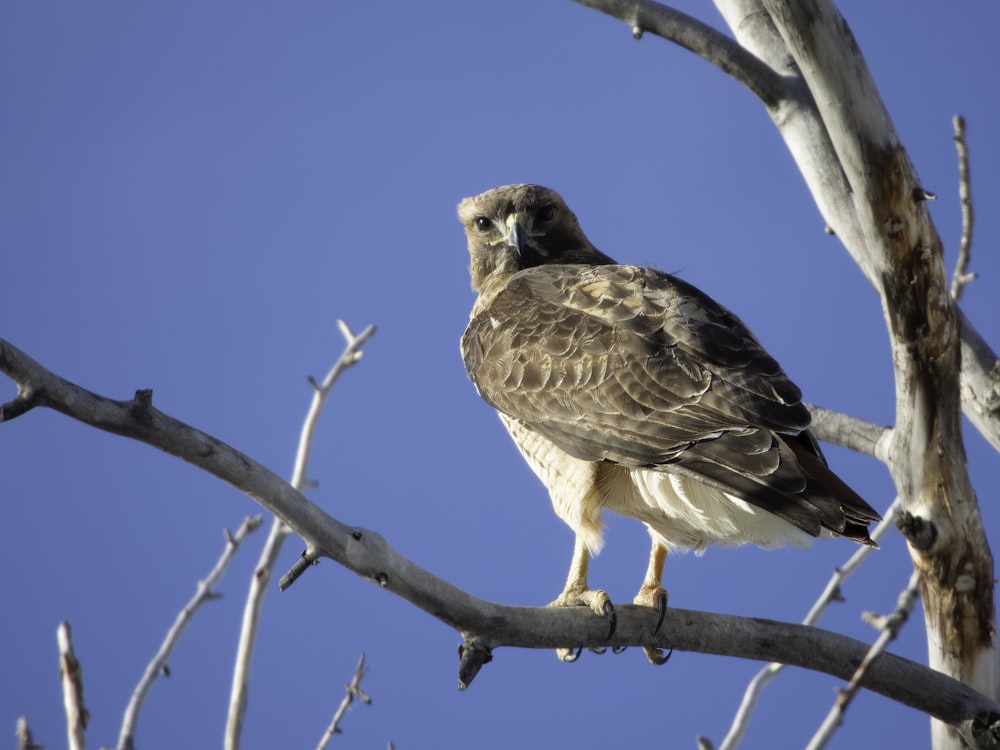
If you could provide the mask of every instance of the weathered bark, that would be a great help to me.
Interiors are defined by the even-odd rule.
[[[943,261],[943,246],[925,205],[925,191],[899,139],[851,31],[837,9],[827,0],[715,0],[740,47],[757,58],[749,64],[735,50],[716,51],[722,44],[697,21],[678,31],[684,19],[662,13],[657,3],[578,0],[621,19],[638,31],[651,31],[691,49],[731,75],[761,99],[797,163],[823,217],[879,294],[891,343],[896,386],[896,424],[885,456],[904,506],[904,530],[914,565],[924,573],[921,584],[931,665],[992,696],[1000,696],[1000,661],[997,650],[992,558],[965,463],[960,417],[963,407],[982,434],[1000,450],[1000,367],[994,354],[958,312],[950,294]],[[941,725],[934,726],[934,747],[958,747],[960,740]],[[713,41],[692,41],[700,32]]]
[[[896,388],[896,421],[888,464],[903,503],[905,522],[901,525],[914,565],[924,573],[921,583],[930,665],[992,696],[1000,694],[993,587],[993,562],[967,469],[961,430],[960,347],[958,318],[943,263],[943,246],[926,207],[925,194],[915,170],[897,136],[851,31],[833,5],[819,0],[811,2],[763,1],[810,90],[850,188],[853,223],[864,241],[852,251],[865,258],[864,267],[880,295],[892,349]],[[948,729],[938,724],[933,728],[935,747],[960,746]]]

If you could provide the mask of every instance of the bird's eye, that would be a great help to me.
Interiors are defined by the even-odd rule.
[[[537,219],[544,222],[551,221],[555,215],[555,208],[552,204],[548,204],[540,209],[537,214]]]
[[[493,228],[493,223],[488,217],[484,216],[479,216],[475,218],[475,225],[477,229],[481,232],[486,232]]]

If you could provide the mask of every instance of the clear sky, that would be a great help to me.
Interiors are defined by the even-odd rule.
[[[152,387],[157,407],[226,441],[287,477],[310,394],[307,375],[322,375],[343,347],[334,321],[380,326],[361,363],[336,387],[315,443],[310,498],[341,520],[381,532],[403,555],[477,596],[509,604],[541,605],[556,597],[564,581],[573,539],[496,419],[467,380],[457,348],[472,303],[464,238],[453,211],[460,198],[510,182],[539,182],[561,191],[595,244],[616,259],[677,272],[741,315],[813,402],[885,424],[893,421],[893,382],[878,298],[824,224],[761,104],[715,68],[654,36],[635,42],[623,24],[565,0],[467,0],[418,3],[7,3],[0,12],[0,238],[4,255],[0,334],[64,377],[113,398]],[[686,652],[654,669],[638,649],[561,664],[551,652],[500,650],[466,693],[456,691],[457,633],[376,586],[325,560],[287,592],[267,599],[245,734],[246,749],[315,746],[363,650],[371,669],[363,684],[375,704],[353,708],[333,746],[358,748],[577,747],[693,747],[696,734],[721,741],[755,663]],[[70,620],[84,671],[91,747],[114,744],[127,698],[174,617],[222,550],[222,531],[258,508],[241,494],[172,457],[40,409],[0,428],[5,539],[0,550],[5,615],[0,619],[0,736],[9,737],[22,713],[48,748],[65,742],[54,636],[58,622]],[[960,229],[951,116],[968,117],[977,216],[972,267],[982,277],[966,291],[963,308],[995,348],[999,347],[1000,140],[996,3],[852,2],[841,4],[925,186],[940,197],[931,209],[953,265]],[[156,685],[139,724],[139,748],[213,747],[220,744],[241,607],[262,535],[243,549],[214,601],[200,612],[172,661],[172,676]],[[669,559],[664,582],[674,606],[794,621],[801,618],[852,544],[836,539],[804,551],[717,550]],[[745,747],[801,747],[823,719],[838,682],[792,669],[767,690]],[[876,637],[858,613],[891,610],[911,571],[903,542],[894,531],[822,624],[870,642]],[[926,746],[926,718],[877,696],[862,694],[832,747]],[[643,575],[648,538],[639,523],[614,517],[590,580],[618,601],[630,601]],[[989,534],[1000,540],[997,456],[969,429],[966,448]],[[830,447],[832,465],[878,509],[894,495],[886,469],[873,460]],[[923,617],[917,615],[892,650],[923,661]],[[714,24],[722,23],[709,4],[684,3],[684,9]],[[285,548],[283,571],[302,549],[294,538]]]

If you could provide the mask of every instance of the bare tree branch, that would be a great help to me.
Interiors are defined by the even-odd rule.
[[[766,64],[726,35],[688,15],[668,6],[646,0],[574,0],[579,3],[624,21],[632,30],[633,35],[638,39],[647,31],[677,44],[695,53],[741,83],[769,106],[775,105],[789,93],[782,77]]]
[[[263,605],[283,543],[290,529],[279,517],[275,516],[250,582],[244,609],[231,690],[224,740],[225,750],[239,750],[242,730],[248,699],[250,675]],[[371,324],[356,336],[342,320],[337,323],[346,343],[345,348],[321,383],[309,379],[313,387],[313,398],[302,428],[291,483],[294,488],[301,492],[306,488],[308,466],[315,429],[327,397],[342,373],[362,359],[361,348],[377,330]]]
[[[884,463],[888,461],[888,446],[892,438],[892,428],[879,425],[842,413],[807,403],[813,420],[811,428],[817,439],[877,458]]]
[[[15,734],[18,740],[17,750],[43,750],[43,746],[34,742],[32,734],[29,727],[27,717],[22,716],[17,719]]]
[[[967,470],[961,431],[960,360],[958,316],[947,287],[942,244],[923,201],[925,192],[897,136],[855,40],[841,14],[827,0],[763,0],[812,91],[854,195],[854,216],[864,236],[863,252],[875,272],[890,335],[896,381],[896,421],[888,464],[904,506],[934,535],[909,539],[914,566],[926,573],[921,580],[931,665],[997,696],[999,691],[991,556]],[[947,735],[934,732],[941,744]]]
[[[961,385],[964,413],[995,450],[1000,451],[1000,360],[959,309],[959,321],[961,328],[961,342],[962,378]]]
[[[971,192],[971,184],[968,147],[966,140],[966,122],[960,114],[953,117],[954,139],[958,156],[959,176],[959,192],[962,220],[962,229],[955,269],[952,276],[951,295],[956,302],[960,299],[965,286],[976,278],[976,274],[967,271],[971,258],[971,247],[974,216]]]
[[[70,624],[63,621],[57,628],[57,637],[60,659],[60,675],[63,691],[64,709],[66,714],[68,743],[69,750],[86,750],[85,731],[89,718],[89,713],[84,704],[83,693],[82,668],[74,653]]]
[[[881,623],[881,634],[853,675],[847,687],[839,691],[837,700],[818,731],[807,746],[807,750],[821,750],[829,741],[835,731],[842,723],[847,708],[857,692],[866,672],[885,651],[889,643],[897,637],[900,630],[908,619],[919,594],[918,588],[922,574],[919,569],[915,569],[912,573],[907,587],[900,595],[896,610]]]
[[[764,688],[787,666],[777,662],[772,662],[764,667],[753,677],[748,685],[729,730],[718,750],[734,750],[742,740]],[[875,548],[870,546],[862,546],[855,551],[845,564],[835,569],[824,590],[803,619],[802,624],[810,626],[816,625],[830,604],[836,601],[843,601],[842,590],[842,583],[859,568]],[[870,535],[873,541],[878,542],[895,523],[900,503],[897,497],[884,513],[882,521],[873,529]]]
[[[0,340],[0,368],[17,382],[20,393],[31,393],[33,405],[45,405],[91,426],[145,442],[201,468],[242,491],[283,520],[305,540],[307,547],[405,599],[459,632],[465,642],[489,652],[503,646],[534,648],[649,646],[787,663],[849,679],[867,651],[867,645],[843,636],[800,625],[675,609],[668,610],[659,633],[652,637],[658,614],[649,607],[626,605],[618,607],[618,628],[608,641],[606,623],[585,608],[537,608],[502,606],[473,597],[403,557],[375,532],[342,524],[321,510],[270,470],[216,439],[153,409],[149,392],[140,392],[135,400],[122,402],[106,399],[56,376],[7,342]],[[955,726],[965,736],[978,736],[1000,719],[1000,704],[953,679],[908,660],[886,654],[872,665],[861,685]],[[12,413],[4,404],[0,416]],[[984,740],[973,746],[991,747]]]
[[[364,667],[365,655],[363,651],[356,666],[355,672],[350,682],[345,689],[345,696],[341,701],[329,725],[317,745],[317,750],[324,750],[334,734],[341,732],[340,723],[355,698],[368,705],[372,702],[370,697],[360,688],[361,681],[365,674]]]
[[[125,711],[117,745],[117,750],[133,750],[135,746],[135,736],[140,712],[145,701],[158,676],[165,673],[171,656],[185,630],[200,607],[206,602],[219,596],[213,590],[225,573],[246,536],[258,529],[263,521],[261,515],[245,518],[235,534],[225,531],[226,544],[223,553],[207,577],[198,583],[196,593],[180,612],[153,659],[149,663],[130,699]]]
[[[805,91],[779,101],[765,100],[769,113],[791,150],[822,213],[879,294],[889,334],[896,382],[896,420],[887,452],[889,468],[908,513],[906,529],[923,529],[921,536],[907,536],[914,565],[925,573],[921,581],[931,665],[1000,698],[1000,656],[996,644],[992,558],[966,465],[960,416],[963,409],[977,413],[977,424],[999,421],[994,402],[969,400],[988,396],[992,390],[959,384],[990,381],[995,356],[960,358],[960,341],[967,336],[949,291],[943,260],[943,246],[924,203],[928,196],[901,144],[852,32],[830,0],[715,0],[740,43],[775,70],[794,77]],[[933,730],[936,745],[957,747],[957,740],[937,725]]]

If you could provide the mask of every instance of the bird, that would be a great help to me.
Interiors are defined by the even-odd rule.
[[[800,390],[736,315],[685,280],[652,268],[619,264],[591,244],[573,213],[558,192],[532,183],[501,186],[461,201],[457,210],[467,238],[472,288],[477,294],[460,346],[465,368],[482,399],[494,408],[527,463],[547,489],[555,512],[576,533],[570,568],[563,592],[548,606],[584,606],[610,621],[609,639],[616,626],[616,611],[607,592],[588,586],[589,561],[603,547],[602,514],[606,510],[644,522],[652,539],[648,566],[634,603],[655,608],[660,613],[654,634],[661,628],[669,597],[661,582],[667,553],[692,550],[699,555],[709,545],[808,546],[814,536],[837,535],[874,547],[867,527],[881,516],[830,469],[810,428],[810,414]],[[651,663],[666,661],[659,648],[643,646]],[[572,661],[573,652],[562,648],[560,657]]]

